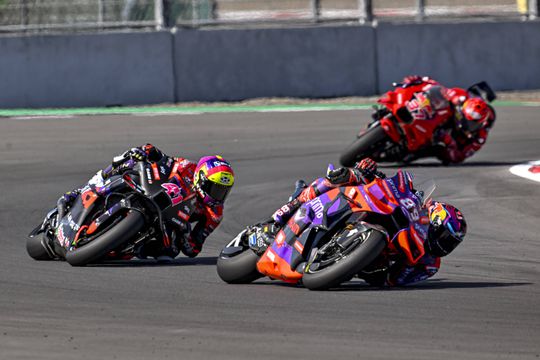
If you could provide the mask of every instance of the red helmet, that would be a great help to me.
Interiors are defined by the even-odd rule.
[[[464,120],[462,124],[465,130],[471,132],[475,132],[485,126],[488,122],[490,118],[491,114],[491,110],[489,106],[483,99],[476,97],[466,100],[463,104],[461,110],[464,116]]]

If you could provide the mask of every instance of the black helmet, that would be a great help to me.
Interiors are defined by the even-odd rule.
[[[451,252],[462,242],[467,230],[467,224],[461,212],[453,206],[435,201],[429,208],[429,215],[430,223],[427,240],[425,246],[426,252],[431,255],[437,257],[442,257],[447,255]]]

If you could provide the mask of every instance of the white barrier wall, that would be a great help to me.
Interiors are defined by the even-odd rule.
[[[168,32],[0,37],[0,108],[101,106],[169,103],[177,101],[225,101],[259,97],[322,97],[374,95],[389,89],[391,83],[408,74],[429,75],[451,86],[466,86],[485,79],[497,90],[540,89],[540,22],[494,22],[490,23],[408,24],[381,24],[377,27],[357,26],[322,26],[299,28],[225,30],[221,29],[179,30],[174,34]]]
[[[370,27],[353,26],[355,27],[323,27],[279,29],[223,30],[186,30],[178,31],[175,36],[175,58],[178,101],[203,100],[201,101],[234,100],[257,97],[328,97],[358,95],[369,95],[375,93],[375,46],[374,29]]]
[[[400,81],[405,75],[412,74],[430,75],[445,84],[466,87],[475,82],[486,80],[496,90],[540,89],[540,22],[493,22],[489,23],[416,24],[402,25],[382,24],[377,29],[378,75],[378,88],[381,92],[389,89],[390,85],[393,81]]]
[[[81,35],[0,37],[0,107],[9,108],[40,107],[65,107],[129,105],[174,101],[173,87],[172,50],[171,34],[167,32],[154,32],[150,33],[124,33]]]

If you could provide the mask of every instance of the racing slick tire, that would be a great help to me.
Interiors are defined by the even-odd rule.
[[[103,257],[111,251],[120,246],[132,238],[142,229],[145,224],[144,216],[139,211],[129,211],[125,217],[119,221],[116,225],[87,244],[66,252],[65,258],[68,263],[73,266],[84,266],[97,260]]]
[[[353,167],[357,161],[363,159],[363,158],[372,156],[373,148],[379,143],[387,138],[387,136],[380,124],[368,129],[343,152],[340,157],[340,162],[342,166],[349,167]]]
[[[217,271],[220,278],[224,281],[231,284],[248,284],[264,276],[257,271],[257,262],[259,261],[260,257],[249,248],[237,255],[231,256],[220,254],[217,263]]]
[[[36,260],[52,260],[52,258],[47,251],[43,242],[47,240],[45,233],[42,233],[41,236],[28,237],[26,243],[26,249],[29,256]]]
[[[386,235],[373,229],[365,241],[361,243],[351,252],[333,264],[320,270],[313,271],[308,269],[304,270],[302,281],[304,286],[311,290],[326,290],[330,288],[338,286],[342,283],[351,279],[356,274],[373,261],[382,251],[386,246]]]

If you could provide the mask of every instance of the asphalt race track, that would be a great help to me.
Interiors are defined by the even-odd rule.
[[[513,176],[507,169],[517,163],[540,159],[540,114],[536,107],[499,107],[497,122],[484,149],[462,166],[442,167],[430,160],[409,168],[418,175],[433,176],[438,182],[437,198],[456,204],[466,216],[470,230],[467,240],[444,262],[437,276],[419,285],[396,289],[375,289],[358,280],[330,292],[316,292],[263,279],[251,285],[227,285],[218,278],[214,264],[221,247],[247,225],[265,217],[286,200],[297,178],[311,179],[324,173],[328,162],[337,162],[339,154],[369,117],[368,111],[241,113],[159,116],[89,116],[72,118],[0,119],[0,359],[309,359],[538,359],[540,355],[540,183]],[[164,266],[142,261],[74,268],[63,262],[36,262],[25,251],[25,235],[39,222],[61,193],[85,182],[96,170],[108,164],[113,156],[132,146],[151,141],[170,154],[180,154],[195,159],[205,154],[222,153],[235,166],[237,183],[226,206],[224,223],[210,238],[198,259],[178,258],[173,264]],[[382,170],[392,174],[397,168],[385,166]]]

